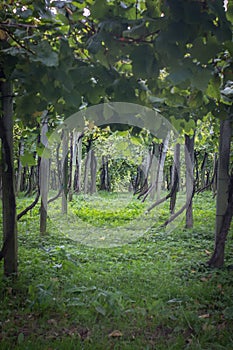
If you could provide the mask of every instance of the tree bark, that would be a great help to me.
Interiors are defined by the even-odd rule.
[[[171,188],[174,188],[170,201],[170,213],[172,214],[174,213],[176,201],[177,193],[179,189],[180,170],[180,144],[177,143],[175,146],[174,155],[174,159],[172,169],[172,175],[171,184]]]
[[[2,177],[3,165],[1,161],[0,162],[0,199],[2,199]],[[2,150],[1,137],[0,140],[0,154],[2,154]]]
[[[213,171],[212,184],[212,189],[213,195],[215,195],[217,191],[217,187],[218,171],[218,157],[216,152],[214,155]]]
[[[151,185],[150,196],[151,200],[154,200],[156,191],[156,185],[155,187],[156,179],[156,171],[158,164],[158,162],[156,156],[156,148],[159,146],[153,142],[152,147],[152,151],[151,158],[152,156],[151,163]]]
[[[77,180],[76,187],[78,192],[81,192],[82,182],[82,142],[83,134],[79,134],[78,140],[77,151]]]
[[[69,168],[68,185],[69,200],[71,203],[73,196],[73,185],[72,187],[73,181],[72,182],[73,177],[73,170],[74,154],[73,149],[74,151],[73,143],[74,145],[74,134],[71,130],[70,137],[70,157]]]
[[[194,187],[194,140],[194,136],[190,137],[189,135],[185,135],[185,152],[186,172],[186,203],[187,207],[186,212],[186,223],[185,227],[188,228],[192,228],[193,226],[193,214],[192,203]]]
[[[62,214],[67,214],[68,206],[67,206],[68,186],[68,132],[65,130],[64,130],[62,142],[63,147],[62,150],[62,189],[63,187],[62,196]]]
[[[72,190],[77,193],[81,191],[81,172],[82,152],[82,143],[83,133],[79,132],[74,132],[73,149],[73,163],[74,173],[72,185]]]
[[[221,120],[220,129],[219,152],[218,168],[217,187],[216,210],[215,233],[215,247],[213,255],[209,261],[209,265],[215,267],[219,267],[223,266],[224,262],[224,258],[225,242],[228,231],[228,225],[226,224],[227,216],[227,210],[229,210],[229,202],[233,199],[229,198],[231,189],[230,187],[233,180],[229,181],[230,150],[232,132],[231,127],[231,123],[230,119],[226,120]]]
[[[87,148],[87,153],[85,162],[84,175],[84,192],[86,195],[89,191],[89,177],[91,161],[91,141],[89,141],[89,144]]]
[[[40,168],[40,186],[39,184],[41,197],[40,218],[40,234],[43,235],[46,233],[47,221],[47,209],[48,195],[49,173],[49,160],[45,158],[41,157]],[[42,116],[42,120],[41,139],[41,143],[46,147],[48,142],[46,134],[47,134],[48,130],[48,126],[47,111],[45,111]]]
[[[111,185],[109,175],[109,171],[108,167],[109,167],[108,163],[108,159],[107,156],[102,156],[102,164],[100,178],[100,190],[106,191],[110,191],[111,189]]]
[[[33,202],[18,214],[17,215],[17,221],[18,221],[31,210],[34,208],[39,201],[40,197],[40,185],[39,181],[40,177],[40,167],[41,159],[42,158],[38,157],[38,161],[37,172],[38,172],[37,179],[37,191],[36,196]]]
[[[2,172],[2,199],[3,207],[2,211],[3,215],[3,247],[0,253],[0,259],[4,258],[4,274],[7,276],[17,273],[18,256],[17,255],[17,234],[16,211],[15,184],[13,161],[13,101],[12,97],[13,93],[12,83],[9,81],[5,81],[0,84],[2,101],[2,118],[0,118],[0,135],[2,142],[2,159],[3,163]]]
[[[90,193],[92,194],[96,192],[96,183],[97,167],[97,162],[95,154],[95,151],[93,150],[89,151],[91,152],[91,162],[90,166],[91,170],[91,180]]]
[[[208,158],[208,154],[209,153],[205,152],[203,160],[201,167],[201,186],[203,189],[206,185],[206,166]]]
[[[226,242],[227,235],[230,228],[231,223],[233,214],[233,172],[230,179],[229,188],[229,190],[228,203],[226,211],[223,217],[222,226],[215,243],[215,249],[213,255],[209,261],[208,263],[210,266],[217,267],[222,267],[224,263],[225,242]]]
[[[18,165],[16,181],[16,193],[18,194],[20,191],[21,187],[22,173],[23,167],[21,162],[20,157],[23,156],[24,152],[24,141],[21,139],[19,143],[19,154]]]
[[[200,181],[199,176],[199,170],[198,155],[198,151],[194,150],[194,160],[195,176],[195,180],[196,188],[199,189],[199,185]]]
[[[168,148],[169,141],[170,137],[170,133],[168,133],[163,143],[161,155],[158,166],[158,170],[156,184],[156,192],[157,200],[159,200],[161,195],[161,191],[162,187],[163,179],[164,166],[167,152]]]

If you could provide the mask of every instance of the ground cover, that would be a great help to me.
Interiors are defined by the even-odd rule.
[[[194,203],[195,229],[184,230],[182,223],[171,233],[159,227],[166,217],[165,207],[161,208],[158,223],[145,234],[127,244],[111,247],[88,246],[76,241],[72,240],[69,233],[57,229],[58,224],[50,217],[47,236],[39,237],[38,206],[19,222],[19,275],[17,279],[7,279],[1,275],[0,284],[0,329],[1,349],[89,349],[157,349],[201,349],[206,350],[233,349],[232,329],[233,325],[233,274],[232,229],[229,235],[227,246],[225,267],[221,269],[211,269],[204,265],[213,249],[214,239],[213,233],[215,206],[211,194],[206,193],[195,197]],[[120,227],[144,210],[144,205],[138,202],[132,203],[122,211],[125,195],[118,198],[113,194],[104,194],[100,197],[76,197],[69,209],[76,215],[81,215],[83,221],[94,224],[97,233],[107,224]],[[19,207],[24,207],[26,200],[20,198]],[[109,219],[111,212],[115,213],[113,222]],[[117,209],[116,202],[121,203]]]

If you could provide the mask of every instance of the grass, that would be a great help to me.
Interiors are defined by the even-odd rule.
[[[122,245],[103,248],[91,245],[87,246],[71,239],[70,234],[57,229],[62,219],[55,225],[54,220],[50,218],[48,226],[48,235],[39,238],[38,208],[35,208],[29,216],[22,219],[19,224],[19,275],[17,279],[7,279],[2,276],[0,283],[0,305],[1,349],[48,349],[83,349],[87,350],[134,349],[162,350],[167,349],[201,349],[206,350],[233,349],[232,329],[233,325],[233,270],[227,267],[233,263],[232,242],[232,230],[229,235],[226,252],[226,267],[217,270],[208,268],[205,264],[213,248],[214,203],[209,193],[194,198],[195,229],[186,230],[179,226],[172,232],[164,231],[157,225],[139,238]],[[110,213],[116,213],[117,218],[112,228],[120,227],[144,211],[144,206],[138,202],[126,204],[126,199],[113,194],[107,195],[103,194],[99,197],[81,197],[74,200],[70,209],[76,215],[82,215],[82,222],[89,221],[98,233],[109,223]],[[165,207],[158,212],[160,223],[166,219]],[[23,200],[19,200],[19,206],[23,206]],[[56,211],[56,202],[52,209]]]

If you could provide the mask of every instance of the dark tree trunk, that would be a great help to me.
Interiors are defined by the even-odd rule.
[[[176,144],[175,146],[174,159],[172,168],[172,172],[171,187],[172,188],[174,189],[171,196],[170,201],[170,213],[172,214],[174,213],[176,201],[177,193],[179,189],[180,168],[180,144]]]
[[[27,191],[25,195],[26,196],[27,196],[31,197],[33,192],[33,178],[34,166],[31,166],[30,169],[28,180],[28,186]]]
[[[230,119],[226,120],[221,120],[220,131],[219,149],[218,172],[217,192],[216,213],[215,236],[215,249],[213,255],[209,261],[209,265],[216,267],[221,267],[224,263],[224,256],[225,242],[230,225],[231,220],[232,216],[232,201],[233,175],[232,175],[229,183],[230,148],[232,132],[231,127],[231,123]]]
[[[62,197],[62,214],[67,214],[68,207],[67,203],[68,189],[68,132],[64,130],[62,144],[63,144],[62,155],[62,190],[63,188]]]
[[[211,181],[212,183],[212,191],[215,196],[217,189],[217,181],[218,175],[217,177],[218,169],[218,157],[216,153],[215,153],[214,157],[213,172],[213,176]]]
[[[2,163],[0,160],[0,199],[2,199],[2,174],[3,168]],[[0,152],[1,152],[0,154],[2,154],[2,150],[1,137],[0,140]]]
[[[69,170],[68,181],[68,185],[69,201],[72,201],[73,195],[72,181],[73,175],[73,145],[74,139],[73,132],[71,132],[70,137],[70,155]]]
[[[195,180],[196,188],[199,188],[200,179],[199,178],[199,170],[198,157],[198,153],[195,149],[194,151],[194,158],[195,174]]]
[[[45,158],[41,157],[40,168],[40,186],[39,184],[41,196],[40,217],[40,234],[42,235],[46,233],[47,221],[47,209],[48,195],[49,173],[49,160]],[[41,142],[46,148],[48,140],[46,135],[48,131],[48,126],[47,111],[45,111],[43,116],[42,117],[41,141]]]
[[[13,93],[12,88],[12,84],[9,80],[5,82],[1,82],[2,116],[0,119],[0,135],[2,142],[2,160],[3,164],[2,171],[2,187],[3,219],[3,247],[0,253],[0,259],[4,258],[4,273],[6,276],[17,273],[17,234],[16,211],[15,186],[15,181],[13,163],[13,102],[12,97]]]
[[[157,200],[160,199],[161,189],[162,191],[163,177],[165,161],[169,143],[170,135],[170,133],[168,133],[161,146],[161,151],[159,159],[157,176],[156,183],[156,190]]]
[[[24,144],[23,140],[20,140],[19,144],[18,161],[17,175],[16,180],[16,191],[17,195],[19,193],[21,188],[22,174],[23,167],[21,162],[20,157],[23,156],[24,152]]]
[[[195,136],[191,137],[189,135],[185,135],[185,152],[186,172],[186,203],[187,207],[186,212],[186,228],[192,228],[193,226],[193,212],[192,203],[194,187],[194,175],[193,177],[194,169],[194,137]]]
[[[91,170],[91,180],[90,193],[92,194],[96,192],[96,178],[97,166],[97,162],[94,150],[91,150],[91,162],[90,166]]]
[[[40,175],[40,167],[41,159],[42,158],[38,157],[37,175],[37,191],[36,196],[33,202],[27,207],[17,215],[17,221],[19,220],[31,210],[34,208],[39,201],[40,195],[40,185],[39,181]]]
[[[218,237],[216,237],[215,248],[213,255],[209,261],[208,263],[210,266],[217,267],[222,267],[224,263],[225,242],[226,242],[227,235],[230,228],[231,223],[233,214],[233,172],[230,179],[229,188],[229,190],[228,203],[226,211],[223,217],[221,229],[219,231]]]
[[[81,192],[81,183],[82,157],[82,139],[84,135],[84,133],[81,133],[79,132],[75,134],[74,154],[74,167],[75,169],[73,183],[73,190],[77,193]]]
[[[84,193],[86,194],[88,193],[90,189],[89,178],[90,169],[91,161],[91,149],[92,141],[90,138],[88,141],[87,149],[87,153],[85,162],[84,173]]]
[[[203,189],[206,185],[206,167],[208,158],[208,154],[209,153],[205,152],[203,160],[201,167],[201,186]]]
[[[102,164],[100,178],[100,190],[109,191],[110,191],[110,181],[108,167],[108,161],[107,157],[103,156],[102,157]]]

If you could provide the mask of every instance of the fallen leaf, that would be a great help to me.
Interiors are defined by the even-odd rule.
[[[4,41],[8,38],[8,34],[3,30],[0,30],[0,40]]]
[[[211,280],[212,275],[211,274],[205,277],[200,278],[201,281],[205,282],[209,280],[210,278]]]
[[[210,251],[206,250],[205,249],[205,253],[208,255],[212,254],[211,253]]]
[[[200,280],[203,282],[209,281],[208,280],[208,278],[204,277],[203,276]]]
[[[7,290],[7,294],[12,295],[13,289],[14,288],[8,287]]]
[[[206,319],[206,318],[210,318],[210,314],[208,312],[207,314],[199,315],[199,318]]]
[[[54,319],[50,319],[46,322],[49,324],[53,325],[57,325],[57,321]]]
[[[210,331],[216,328],[215,327],[214,325],[209,325],[211,324],[204,323],[202,327],[203,330],[206,331]]]
[[[222,285],[220,284],[218,284],[217,287],[219,290],[222,290]]]
[[[115,330],[109,334],[108,337],[122,337],[123,336],[122,332],[119,331],[119,330]]]

